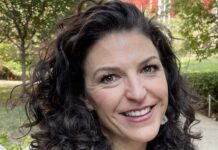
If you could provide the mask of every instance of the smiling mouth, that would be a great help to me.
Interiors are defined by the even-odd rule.
[[[121,113],[125,116],[130,117],[139,117],[144,116],[151,112],[151,111],[154,106],[150,106],[139,110],[132,110],[127,112]]]

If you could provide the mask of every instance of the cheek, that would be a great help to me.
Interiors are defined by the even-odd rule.
[[[161,81],[160,79],[158,83],[160,84],[156,84],[159,86],[155,88],[158,89],[157,91],[159,94],[160,95],[166,98],[167,96],[168,98],[168,87],[167,82],[165,78],[164,77]]]
[[[103,89],[93,92],[91,92],[90,95],[92,99],[94,106],[94,108],[98,111],[114,111],[119,104],[120,100],[120,96],[119,92],[115,91],[117,90],[109,89]]]
[[[156,80],[150,80],[149,83],[147,83],[148,86],[147,87],[148,91],[158,99],[164,102],[168,102],[168,87],[166,79],[164,75],[160,77],[155,79]]]
[[[161,79],[163,80],[159,82],[159,88],[156,88],[159,90],[157,90],[159,95],[161,96],[159,97],[162,97],[164,101],[168,101],[168,87],[166,79],[164,78],[165,79]]]
[[[156,89],[158,89],[157,92],[158,92],[157,95],[158,95],[160,100],[161,100],[163,105],[165,106],[163,107],[167,107],[168,103],[168,85],[166,80],[164,77],[164,80],[163,78],[161,82],[160,80],[158,85],[160,86]]]

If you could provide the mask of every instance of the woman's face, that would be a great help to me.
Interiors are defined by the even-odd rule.
[[[149,38],[136,31],[129,31],[127,32],[110,33],[96,43],[90,50],[84,63],[85,76],[86,98],[88,102],[87,107],[96,111],[102,124],[103,131],[113,144],[120,143],[146,143],[154,138],[157,134],[163,117],[166,111],[168,103],[168,91],[166,77],[157,50]]]

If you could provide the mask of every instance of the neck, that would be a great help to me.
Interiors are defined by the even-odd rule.
[[[103,130],[102,130],[104,135],[106,136],[109,141],[110,144],[111,142],[112,150],[146,150],[147,148],[147,142],[139,142],[135,141],[125,138],[121,138],[115,135],[109,134],[108,135],[107,129],[103,128]]]
[[[123,140],[121,141],[117,139],[113,139],[112,144],[112,150],[146,150],[147,144],[145,143],[140,143],[135,141]]]
[[[112,150],[146,150],[146,146],[142,145],[133,145],[127,144],[125,145],[112,145]]]

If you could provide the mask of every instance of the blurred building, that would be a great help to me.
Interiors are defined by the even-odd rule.
[[[173,0],[123,0],[121,1],[132,3],[139,9],[142,11],[144,11],[142,10],[148,11],[153,14],[156,15],[157,15],[164,21],[169,19],[173,17],[174,17],[174,12],[171,6],[172,6],[171,1]]]
[[[174,0],[123,0],[121,1],[132,3],[137,6],[137,8],[143,11],[143,10],[147,10],[155,15],[158,15],[161,20],[165,22],[167,20],[175,17],[175,13],[172,6]],[[210,5],[213,0],[202,0],[202,4],[203,4],[205,9],[209,11],[207,12],[214,14],[218,14],[218,10],[217,7],[215,8],[210,9],[211,6]],[[192,0],[193,3],[196,0]]]

